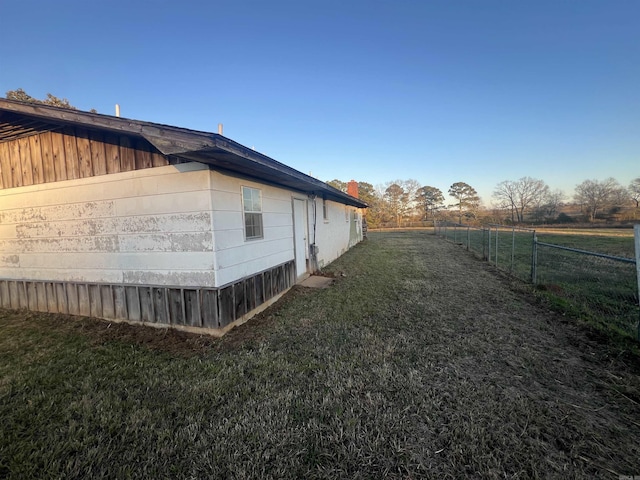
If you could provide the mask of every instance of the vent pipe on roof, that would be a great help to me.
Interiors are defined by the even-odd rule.
[[[119,104],[115,104],[115,115],[116,117],[120,117],[120,106]]]
[[[224,124],[220,123],[218,125],[218,133],[219,135],[223,135],[223,125]]]

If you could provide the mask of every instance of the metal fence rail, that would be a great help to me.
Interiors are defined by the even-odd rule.
[[[535,255],[534,282],[555,295],[563,298],[567,306],[581,315],[586,315],[606,323],[608,327],[640,339],[638,286],[636,275],[636,260],[541,242],[536,242],[537,255]]]
[[[437,222],[436,227],[436,234],[450,241],[461,245],[481,258],[513,275],[526,281],[531,281],[532,254],[535,235],[535,231],[531,229],[490,224],[479,227],[448,222]]]
[[[579,315],[584,316],[609,328],[634,337],[640,340],[640,326],[639,281],[635,259],[601,253],[538,241],[535,230],[516,227],[491,224],[478,227],[448,222],[438,222],[435,227],[436,235],[462,246],[488,262],[518,278],[538,286],[560,300],[564,306]]]
[[[535,230],[513,226],[511,227],[493,224],[487,226],[488,234],[487,242],[488,256],[488,261],[497,267],[515,276],[524,280],[530,280],[532,277],[532,257],[534,248],[535,236]]]

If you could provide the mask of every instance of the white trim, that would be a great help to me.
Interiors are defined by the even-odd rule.
[[[241,185],[241,194],[243,222],[244,238],[245,241],[251,241],[264,239],[264,221],[263,208],[262,189],[245,185]],[[247,236],[247,222],[246,215],[248,214],[259,215],[260,221],[260,235],[252,236]],[[250,204],[251,210],[246,210],[245,197],[245,189],[251,192],[251,198],[253,205]],[[255,199],[252,192],[258,192],[259,206],[259,210],[255,210]]]

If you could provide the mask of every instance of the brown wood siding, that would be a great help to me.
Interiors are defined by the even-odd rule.
[[[66,127],[57,131],[35,132],[31,135],[6,141],[0,143],[0,188],[2,189],[88,177],[181,163],[180,159],[163,155],[145,140],[112,133],[104,133],[73,127]]]
[[[18,139],[14,141],[9,144],[10,150],[10,155],[12,178],[12,186],[19,187],[23,185],[22,169],[20,162],[20,151]]]
[[[166,165],[166,160],[164,156],[160,153],[156,151],[152,151],[154,152],[151,152],[152,158],[152,166],[154,167],[158,167]]]
[[[56,180],[54,162],[52,140],[51,138],[52,134],[51,132],[46,132],[39,135],[40,137],[40,141],[42,160],[44,175],[44,180],[46,183],[55,182]]]
[[[79,170],[80,178],[92,177],[93,173],[91,152],[91,148],[89,138],[88,131],[81,129],[77,129],[76,140],[78,150]]]
[[[103,135],[99,132],[90,132],[90,143],[92,160],[93,174],[96,175],[103,175],[107,173],[106,156]]]
[[[135,170],[135,151],[133,147],[131,139],[128,137],[124,136],[120,137],[120,141],[121,171],[128,171]]]
[[[9,188],[12,184],[11,168],[10,155],[10,151],[8,143],[4,142],[0,144],[0,166],[2,173],[3,188]]]
[[[44,183],[44,173],[43,169],[40,143],[40,139],[39,135],[33,135],[29,137],[30,150],[33,175],[32,174],[34,184],[39,184]]]
[[[23,185],[29,185],[33,184],[33,170],[32,166],[29,139],[27,138],[21,138],[18,140],[19,148],[19,159],[20,165],[22,172],[22,179]]]
[[[153,165],[150,151],[149,150],[147,142],[143,140],[137,140],[135,143],[135,168],[140,169],[151,168]]]
[[[70,127],[64,129],[62,134],[65,152],[65,160],[67,176],[68,179],[75,179],[79,178],[79,165],[76,139],[74,129]]]
[[[64,139],[62,135],[58,133],[51,133],[50,131],[51,138],[53,162],[56,181],[68,180],[66,169],[66,164],[64,146]]]
[[[104,139],[106,162],[107,173],[117,173],[121,171],[120,164],[120,153],[118,143],[118,139],[117,135],[113,134],[106,134]]]

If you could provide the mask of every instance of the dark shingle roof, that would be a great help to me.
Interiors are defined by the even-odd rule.
[[[69,126],[76,126],[99,131],[120,133],[144,138],[162,153],[210,165],[215,168],[248,176],[264,182],[319,196],[345,204],[365,208],[367,204],[319,180],[307,175],[221,135],[212,133],[100,114],[43,105],[20,102],[0,98],[0,142],[31,134],[35,131],[54,130]]]

